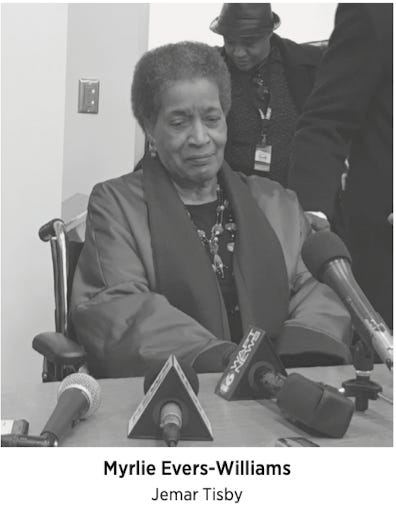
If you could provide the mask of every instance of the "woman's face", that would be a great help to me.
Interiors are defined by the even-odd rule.
[[[270,49],[270,39],[272,35],[272,31],[260,37],[243,37],[236,39],[224,38],[224,47],[227,55],[238,69],[242,71],[248,71],[250,70],[262,62],[269,55]]]
[[[225,117],[220,102],[218,86],[205,78],[186,81],[177,81],[166,88],[161,97],[161,105],[156,123],[150,131],[150,136],[154,141],[158,156],[172,178],[179,186],[189,188],[198,186],[207,181],[215,178],[223,162],[225,144],[227,137],[227,129]]]

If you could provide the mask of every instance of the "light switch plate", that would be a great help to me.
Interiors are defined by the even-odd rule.
[[[99,99],[99,80],[95,79],[79,79],[79,89],[78,112],[83,113],[96,114],[98,113]]]

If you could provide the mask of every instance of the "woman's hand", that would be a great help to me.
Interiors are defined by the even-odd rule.
[[[320,212],[305,212],[305,215],[314,231],[330,230],[330,224],[324,214]]]

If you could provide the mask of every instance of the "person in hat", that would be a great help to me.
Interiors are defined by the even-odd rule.
[[[228,139],[225,150],[225,158],[233,170],[261,176],[267,176],[287,187],[290,146],[297,118],[301,112],[314,83],[316,68],[321,58],[322,48],[299,44],[280,37],[273,32],[280,26],[280,18],[271,8],[269,3],[228,3],[223,5],[220,15],[211,23],[210,30],[224,37],[224,46],[219,49],[230,71],[232,84],[232,106],[227,118],[228,130]]]

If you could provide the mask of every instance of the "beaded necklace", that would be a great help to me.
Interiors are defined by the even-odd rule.
[[[207,251],[211,261],[212,267],[218,278],[224,278],[224,270],[228,268],[224,263],[219,253],[219,240],[226,230],[229,236],[226,246],[227,250],[232,254],[234,252],[237,227],[232,215],[232,212],[229,201],[225,198],[224,193],[219,184],[216,190],[217,196],[216,219],[215,223],[212,227],[210,237],[207,237],[206,232],[198,228],[197,228],[188,210],[187,213],[197,231],[198,236],[201,242]],[[224,214],[225,210],[229,211],[228,216],[228,220],[224,225]]]

